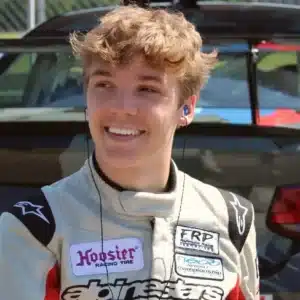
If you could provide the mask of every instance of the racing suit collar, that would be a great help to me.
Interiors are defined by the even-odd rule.
[[[154,193],[137,191],[123,190],[119,190],[115,187],[109,184],[98,174],[93,161],[93,155],[86,162],[83,168],[87,171],[89,178],[91,182],[95,181],[96,187],[93,183],[94,194],[98,195],[96,190],[98,189],[102,198],[101,200],[104,209],[108,210],[112,210],[121,215],[141,217],[168,217],[172,215],[175,206],[176,198],[181,194],[182,186],[180,173],[174,161],[171,161],[171,169],[170,176],[172,176],[172,189],[167,192],[159,193]],[[98,196],[96,201],[100,201]]]
[[[95,151],[92,156],[92,159],[93,165],[96,171],[101,178],[109,185],[113,188],[121,192],[127,190],[106,176],[106,175],[99,166],[96,160]],[[174,184],[174,180],[175,176],[171,176],[173,175],[174,168],[173,170],[172,162],[170,168],[171,172],[168,179],[167,185],[164,192],[169,192],[173,191],[175,186]]]

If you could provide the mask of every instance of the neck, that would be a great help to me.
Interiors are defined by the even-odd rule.
[[[95,156],[96,162],[101,170],[110,181],[126,190],[140,191],[157,193],[161,192],[166,191],[170,174],[170,163],[171,159],[164,159],[163,162],[155,164],[153,162],[143,165],[144,166],[138,165],[124,168],[116,167],[106,163],[95,152]]]

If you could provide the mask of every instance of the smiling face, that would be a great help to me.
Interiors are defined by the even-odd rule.
[[[128,167],[134,164],[157,163],[165,159],[170,159],[173,137],[175,130],[182,122],[182,111],[179,98],[179,86],[175,76],[166,72],[151,68],[141,56],[136,58],[128,65],[114,67],[98,59],[94,59],[87,71],[87,110],[90,130],[95,144],[97,159],[108,164],[113,164],[119,167]]]
[[[162,184],[167,179],[174,133],[178,126],[188,125],[193,119],[196,100],[203,85],[216,61],[216,53],[206,54],[200,51],[202,47],[202,39],[195,26],[185,19],[183,13],[171,13],[163,9],[146,9],[130,6],[120,6],[102,16],[99,24],[83,36],[75,33],[71,35],[70,42],[74,53],[80,56],[83,63],[86,84],[87,110],[90,130],[96,149],[95,153],[97,161],[107,174],[123,183],[128,179],[128,173],[132,178],[131,182],[124,183],[131,187],[136,183],[138,177],[144,176],[144,182],[140,184],[139,189],[151,185],[156,188]],[[188,104],[188,115],[183,115],[183,108],[180,104]],[[121,177],[118,168],[131,167],[138,166],[138,168],[125,169]]]

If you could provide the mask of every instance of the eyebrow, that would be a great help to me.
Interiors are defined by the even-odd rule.
[[[97,69],[95,70],[91,73],[90,77],[97,76],[101,76],[112,77],[112,73],[106,70],[101,69]]]
[[[152,81],[157,83],[162,84],[163,82],[162,78],[160,76],[150,75],[139,75],[137,76],[138,80],[143,81]]]
[[[136,76],[139,81],[149,82],[150,81],[155,82],[161,84],[164,82],[160,76],[152,75],[146,75],[140,74]],[[110,71],[102,69],[96,69],[91,73],[90,77],[96,76],[113,77],[112,73]]]

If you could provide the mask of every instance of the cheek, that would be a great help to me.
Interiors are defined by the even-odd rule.
[[[97,108],[97,106],[90,102],[90,103],[88,102],[86,111],[87,119],[89,126],[91,130],[98,130],[99,127],[100,129],[101,123],[101,122],[104,118],[104,113],[102,109]]]
[[[179,121],[178,122],[179,117],[177,112],[171,111],[170,107],[166,108],[152,111],[152,115],[148,114],[149,121],[150,119],[152,123],[155,128],[162,133],[162,135],[172,132],[174,132],[178,125]]]
[[[100,103],[100,101],[98,101],[96,96],[95,95],[95,94],[88,90],[86,96],[87,107],[90,112],[96,110]]]

